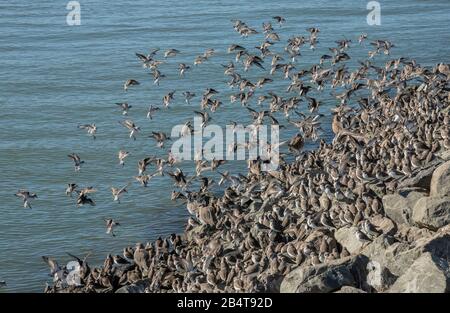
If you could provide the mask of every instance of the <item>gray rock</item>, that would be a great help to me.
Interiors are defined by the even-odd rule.
[[[411,222],[412,210],[419,199],[423,197],[428,195],[423,189],[417,188],[408,188],[397,193],[386,195],[382,198],[383,207],[385,212],[388,217],[398,224],[403,223],[410,224]]]
[[[420,227],[425,227],[434,230],[436,230],[450,223],[450,197],[445,197],[434,196],[430,197],[424,197],[419,200],[413,208],[413,212],[412,219],[415,224]]]
[[[335,232],[335,238],[337,242],[347,249],[350,254],[354,254],[359,253],[362,248],[364,244],[355,236],[355,232],[358,228],[354,226],[350,227],[345,227],[341,228],[336,231]]]
[[[348,286],[343,286],[340,290],[333,292],[336,293],[366,293],[365,291],[354,287]]]
[[[432,255],[431,253],[427,252],[422,255],[414,261],[414,262],[401,277],[400,276],[391,288],[390,288],[388,292],[395,293],[444,293],[450,291],[450,273],[448,260],[443,259]]]
[[[361,255],[349,257],[314,266],[299,267],[290,272],[282,281],[280,291],[283,293],[323,293],[332,292],[340,289],[344,286],[350,286],[362,288],[366,287],[365,279],[367,275],[366,268],[368,262],[368,258]]]
[[[437,167],[432,176],[430,187],[430,196],[450,196],[450,161],[448,161]]]

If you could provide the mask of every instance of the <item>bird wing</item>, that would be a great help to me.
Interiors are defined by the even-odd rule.
[[[43,259],[47,264],[50,268],[52,273],[53,273],[57,272],[60,268],[57,262],[51,258],[50,258],[46,256],[42,256]]]

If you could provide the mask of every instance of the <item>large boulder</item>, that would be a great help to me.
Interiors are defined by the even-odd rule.
[[[450,197],[430,196],[432,197],[424,197],[418,200],[414,207],[413,212],[412,219],[415,224],[420,227],[425,227],[434,230],[436,230],[450,223]]]
[[[389,290],[388,292],[395,293],[444,293],[450,291],[450,275],[448,259],[445,259],[434,256],[428,252],[423,254],[418,258],[414,262],[406,271],[402,276],[398,278],[394,284]]]
[[[392,274],[399,276],[403,273],[406,268],[411,265],[414,260],[420,256],[421,252],[420,250],[411,249],[411,245],[409,243],[401,242],[396,242],[392,243],[388,242],[389,237],[380,236],[362,250],[362,254],[367,256],[371,261],[379,263],[380,265],[389,269]]]
[[[437,167],[432,176],[430,187],[430,196],[450,196],[450,161],[448,161]]]
[[[367,269],[368,258],[359,254],[358,256],[344,258],[332,261],[328,263],[313,266],[299,267],[290,272],[282,281],[280,291],[283,293],[324,293],[336,291],[340,289],[344,286],[351,286],[361,288],[365,288],[366,284],[365,279],[367,275]]]
[[[382,267],[386,267],[394,276],[402,276],[410,266],[423,254],[427,252],[431,253],[433,257],[439,258],[450,259],[450,225],[441,229],[432,236],[428,236],[418,239],[414,242],[397,241],[393,242],[393,238],[388,236],[380,236],[362,250],[361,253],[366,256],[373,262],[378,262]]]
[[[411,222],[412,211],[417,201],[421,198],[428,195],[423,189],[417,188],[409,188],[402,190],[397,193],[386,195],[382,198],[383,207],[385,212],[388,217],[398,224],[403,223],[410,224]]]

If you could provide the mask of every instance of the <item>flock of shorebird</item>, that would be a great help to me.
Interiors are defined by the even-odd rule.
[[[218,185],[224,187],[220,196],[211,192],[214,181],[201,173],[215,170],[226,161],[197,161],[195,175],[189,178],[180,168],[176,168],[177,160],[169,150],[167,159],[148,156],[138,162],[138,175],[134,178],[145,187],[155,175],[169,174],[178,190],[172,192],[171,200],[184,202],[190,215],[184,233],[125,248],[122,255],[108,255],[101,267],[90,268],[85,259],[74,258],[80,263],[81,285],[64,286],[60,274],[67,271],[50,258],[44,257],[55,279],[53,286],[47,286],[46,292],[54,292],[66,288],[71,291],[113,291],[123,286],[144,280],[148,292],[168,291],[183,292],[247,292],[270,291],[277,277],[302,264],[316,265],[347,256],[349,252],[337,243],[333,233],[339,228],[353,226],[355,238],[365,244],[382,234],[383,230],[374,225],[373,218],[384,214],[380,196],[396,189],[400,181],[416,174],[422,166],[438,158],[437,152],[450,148],[449,85],[450,65],[441,63],[432,68],[423,67],[414,60],[401,57],[377,66],[373,60],[379,55],[389,55],[394,45],[386,40],[371,40],[367,59],[350,68],[347,63],[352,40],[340,39],[310,67],[298,69],[302,49],[317,50],[320,30],[314,27],[307,29],[307,35],[289,37],[282,53],[277,53],[273,47],[282,45],[281,37],[270,22],[263,23],[261,31],[237,19],[233,24],[234,30],[243,37],[263,35],[263,40],[256,50],[237,44],[229,45],[227,52],[235,56],[234,60],[223,66],[229,87],[239,91],[230,96],[230,103],[239,102],[247,108],[255,126],[267,123],[294,127],[298,132],[284,144],[295,158],[291,163],[286,160],[287,152],[278,156],[279,170],[262,172],[262,163],[272,161],[259,159],[248,161],[247,175],[221,171]],[[317,113],[322,102],[311,94],[325,92],[328,87],[338,103],[332,110],[333,141],[326,143],[320,136],[322,114]],[[202,127],[207,126],[213,113],[222,105],[217,89],[207,88],[200,99],[201,110],[196,112],[202,119]],[[136,54],[145,69],[150,69],[156,86],[166,77],[159,69],[166,62],[157,59],[157,49],[147,54]],[[77,205],[96,204],[88,195],[96,190],[92,187],[80,188],[75,184],[68,184],[67,195],[78,194]],[[262,92],[263,87],[273,82],[276,78],[287,81],[286,93]],[[136,139],[141,129],[129,118],[119,124],[128,129],[130,138]],[[217,51],[209,49],[194,59],[194,66],[206,63]],[[153,132],[151,136],[162,149],[169,136],[162,132]],[[23,198],[25,207],[30,207],[30,201],[37,195],[21,189],[17,195]],[[253,82],[243,76],[252,68],[261,73],[261,79]],[[95,139],[97,127],[91,124],[78,126]],[[115,202],[127,191],[128,184],[120,188],[112,188]],[[127,91],[140,85],[136,79],[128,79],[122,88]],[[109,218],[106,223],[108,233],[114,235],[114,227],[120,223]],[[304,151],[306,141],[319,141],[317,150]],[[164,59],[173,58],[181,52],[175,48],[164,51]],[[176,94],[172,91],[163,97],[163,106],[168,107]],[[78,172],[84,162],[74,153],[70,155]],[[179,66],[180,78],[193,68],[182,62]],[[151,104],[146,116],[151,120],[160,107]],[[120,165],[124,166],[129,152],[121,150],[118,155]],[[187,91],[182,94],[188,104],[196,97],[195,93]],[[117,103],[125,116],[132,107],[127,103]],[[281,30],[286,20],[277,15],[274,20]],[[362,47],[369,36],[362,34],[356,40]],[[254,101],[265,109],[259,111],[248,106]],[[186,122],[184,134],[192,133],[192,123]],[[200,181],[199,190],[193,190],[193,181]],[[155,171],[147,175],[149,165],[155,165]],[[304,103],[307,114],[297,111]],[[276,113],[285,117],[286,123],[276,118]],[[256,91],[262,94],[255,99]],[[388,241],[401,239],[392,237]]]

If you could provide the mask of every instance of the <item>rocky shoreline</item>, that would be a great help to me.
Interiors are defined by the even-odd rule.
[[[309,72],[312,82],[320,87],[329,81],[334,86],[344,84],[343,93],[336,96],[340,103],[333,111],[332,128],[335,139],[329,143],[321,140],[318,149],[301,152],[304,142],[291,141],[288,146],[298,152],[294,161],[288,162],[281,157],[278,171],[261,171],[262,160],[250,161],[246,175],[224,177],[227,184],[220,196],[215,195],[204,185],[197,191],[179,191],[172,194],[173,200],[185,202],[191,215],[184,233],[124,248],[123,255],[108,256],[101,267],[90,268],[85,260],[79,260],[81,281],[79,285],[65,285],[60,282],[46,288],[46,292],[299,292],[335,292],[346,293],[369,292],[450,292],[450,165],[449,66],[441,63],[432,68],[421,67],[414,60],[394,59],[379,67],[368,61],[352,72],[334,65],[349,58],[344,52],[348,43],[343,43],[333,61],[331,71],[317,67],[297,74],[300,79]],[[299,123],[300,133],[294,139],[308,140],[316,125],[316,118],[305,118]],[[376,41],[377,53],[383,50],[388,54],[389,46],[381,41]],[[274,107],[288,102],[272,96]],[[299,97],[305,96],[304,85],[300,84]]]
[[[335,230],[321,226],[314,228],[308,235],[303,234],[302,243],[298,248],[294,246],[294,253],[302,256],[291,255],[290,244],[273,245],[273,254],[292,259],[289,263],[277,262],[270,274],[265,277],[264,289],[254,289],[236,288],[236,280],[232,280],[230,285],[223,284],[215,289],[208,281],[208,269],[201,275],[203,269],[195,267],[192,271],[202,278],[193,280],[200,286],[195,290],[183,290],[176,287],[174,282],[186,276],[185,262],[196,262],[188,251],[183,258],[172,258],[172,263],[157,266],[156,255],[162,253],[159,262],[176,254],[168,248],[169,242],[165,248],[163,240],[147,243],[144,248],[146,252],[144,263],[149,264],[144,270],[147,277],[136,275],[140,270],[139,262],[117,266],[111,258],[107,258],[103,267],[90,270],[86,280],[87,286],[54,286],[46,288],[45,292],[113,292],[122,293],[199,291],[218,292],[257,291],[280,292],[326,292],[349,293],[384,292],[450,292],[449,260],[450,252],[450,150],[440,152],[440,159],[421,169],[410,177],[400,180],[398,189],[379,198],[381,202],[372,202],[372,208],[377,212],[368,219],[378,232],[370,242],[362,242],[354,233],[358,228],[358,223]],[[255,255],[249,255],[246,251],[252,251],[258,243],[249,237],[228,246],[220,246],[220,229],[213,230],[210,225],[201,225],[188,228],[185,233],[175,238],[185,246],[194,245],[194,249],[200,247],[208,251],[202,261],[208,261],[208,254],[213,257],[209,261],[233,259],[247,261],[255,259]],[[338,255],[332,259],[315,263],[305,250],[309,247],[320,251],[324,241],[330,246],[337,247]],[[242,267],[242,273],[257,278],[264,272],[264,268]],[[135,247],[126,247],[123,254],[132,253],[128,258],[136,258]],[[229,279],[230,271],[226,275],[220,275],[216,280]],[[96,272],[98,276],[97,284],[92,280]],[[261,231],[271,230],[261,225]],[[283,231],[297,231],[290,228]],[[247,223],[254,223],[249,218]]]

